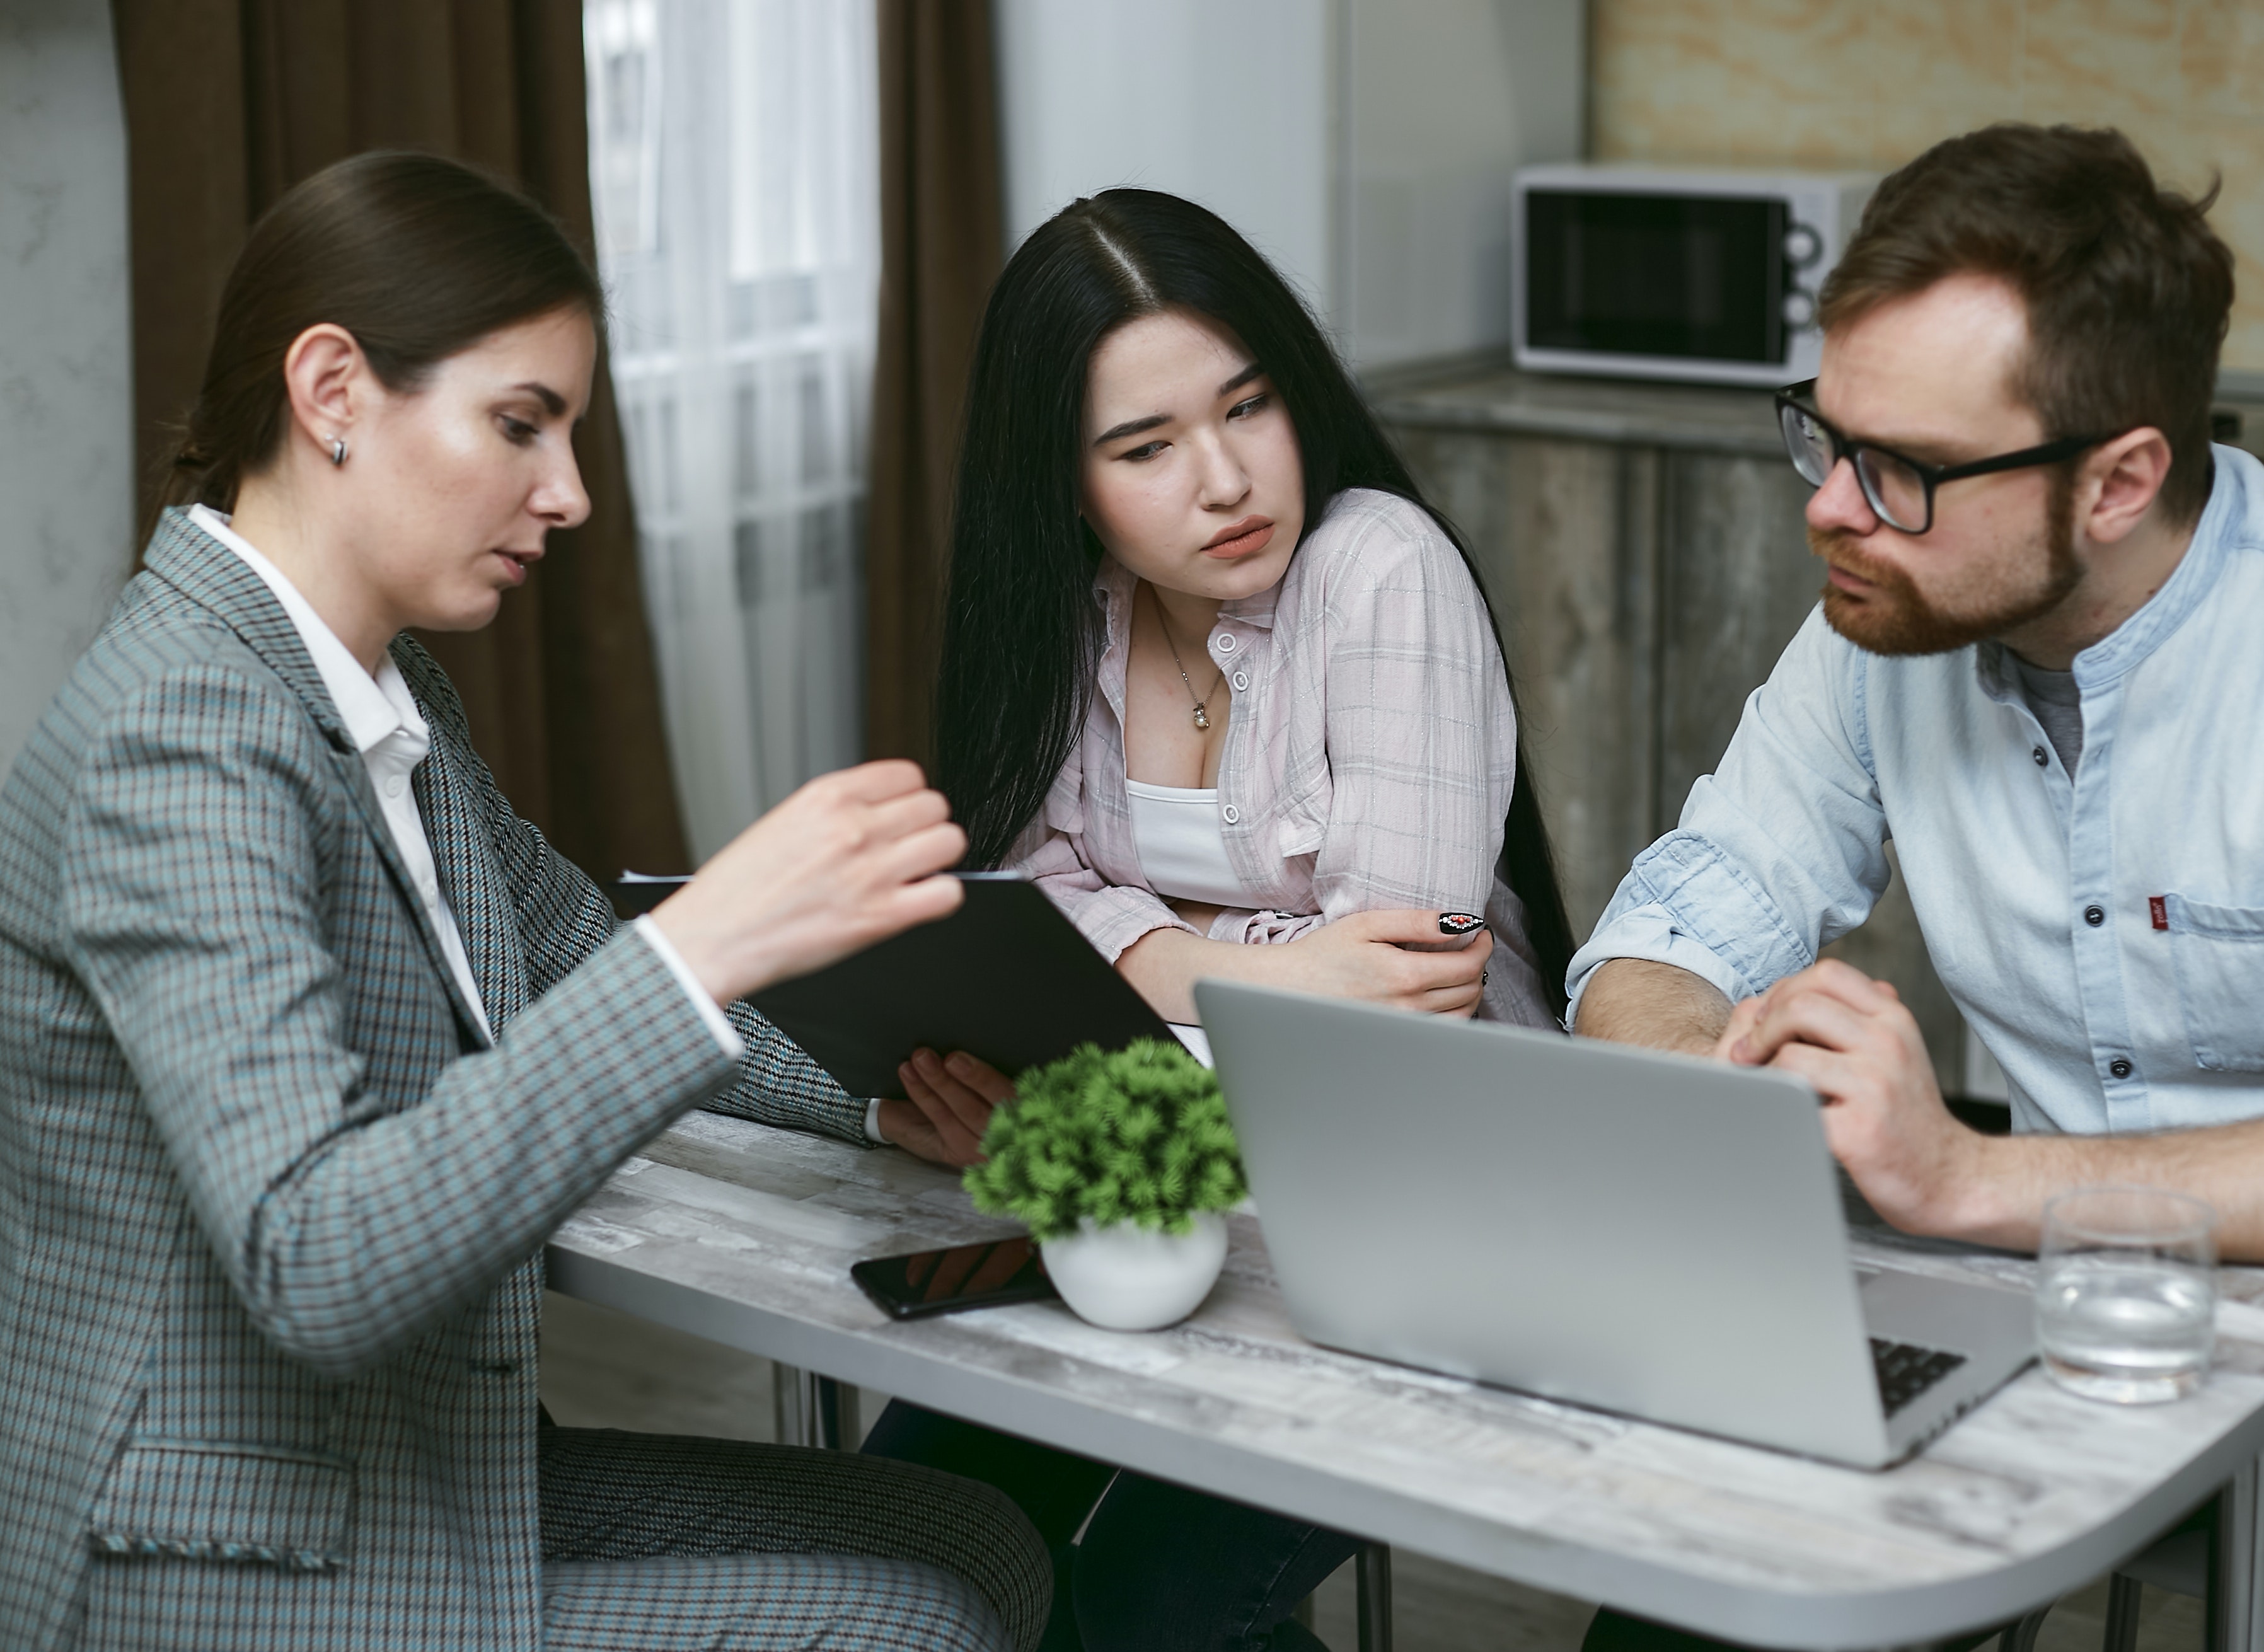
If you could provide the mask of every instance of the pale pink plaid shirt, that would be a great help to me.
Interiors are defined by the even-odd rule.
[[[1515,717],[1499,654],[1474,582],[1454,546],[1419,507],[1390,494],[1359,489],[1338,495],[1272,590],[1223,605],[1206,643],[1230,692],[1232,710],[1218,776],[1219,821],[1230,864],[1261,906],[1223,912],[1208,932],[1211,938],[1252,944],[1286,944],[1323,924],[1363,909],[1417,908],[1484,912],[1498,942],[1481,1016],[1539,1025],[1551,1023],[1518,899],[1495,875],[1517,760]],[[1104,558],[1093,588],[1106,615],[1107,643],[1085,732],[1009,863],[1034,880],[1110,960],[1159,926],[1189,929],[1144,880],[1130,817],[1122,721],[1134,575]]]

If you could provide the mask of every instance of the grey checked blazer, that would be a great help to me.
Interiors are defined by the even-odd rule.
[[[178,512],[167,512],[139,575],[47,712],[0,794],[0,1648],[49,1648],[130,1624],[134,1642],[183,1648],[533,1648],[540,1641],[535,1361],[542,1239],[626,1155],[697,1103],[861,1141],[863,1108],[744,1005],[733,1012],[749,1054],[735,1072],[658,957],[616,923],[592,884],[511,811],[471,747],[459,700],[431,656],[404,637],[393,651],[433,731],[416,793],[498,1044],[483,1051],[335,709],[287,617],[251,569]]]

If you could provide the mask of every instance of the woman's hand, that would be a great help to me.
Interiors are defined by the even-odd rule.
[[[963,1167],[982,1161],[980,1144],[993,1108],[1013,1098],[1013,1084],[990,1065],[961,1051],[947,1060],[923,1047],[898,1069],[908,1098],[882,1100],[877,1127],[884,1138],[920,1157],[947,1165]]]
[[[1438,910],[1390,909],[1361,912],[1321,925],[1286,945],[1248,945],[1205,939],[1172,927],[1150,931],[1119,955],[1117,969],[1168,1022],[1192,1023],[1198,1019],[1193,998],[1194,982],[1210,976],[1370,1002],[1424,1012],[1468,1018],[1477,1005],[1494,939],[1483,929],[1459,952],[1412,952],[1407,946],[1440,943]]]
[[[1411,909],[1362,911],[1325,924],[1282,946],[1245,949],[1264,958],[1273,984],[1308,992],[1361,1000],[1417,1011],[1463,1018],[1471,1017],[1479,1002],[1494,938],[1482,929],[1459,951],[1407,951],[1409,944],[1438,945],[1440,913]]]
[[[821,967],[906,929],[947,916],[964,899],[961,885],[944,873],[964,855],[966,841],[941,793],[926,787],[916,764],[889,759],[824,775],[802,786],[748,828],[700,869],[693,881],[655,909],[653,918],[704,987],[722,1004]]]

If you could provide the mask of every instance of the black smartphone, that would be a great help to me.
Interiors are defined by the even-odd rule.
[[[874,1301],[894,1318],[909,1318],[1013,1302],[1057,1298],[1058,1293],[1046,1272],[1038,1246],[1026,1235],[902,1256],[866,1259],[853,1264],[852,1276]]]

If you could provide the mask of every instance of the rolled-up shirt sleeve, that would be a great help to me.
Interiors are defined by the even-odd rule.
[[[1073,834],[1049,825],[1042,816],[1010,857],[1009,865],[1034,881],[1112,965],[1136,941],[1153,930],[1174,927],[1195,933],[1157,895],[1141,888],[1111,884],[1086,861]]]
[[[1639,855],[1569,973],[1573,1021],[1587,982],[1600,964],[1623,956],[1671,964],[1699,976],[1737,1002],[1815,962],[1818,948],[1861,924],[1888,884],[1887,831],[1864,729],[1869,657],[1828,628],[1819,607],[1810,614],[1768,678],[1751,697],[1717,772],[1695,782],[1677,827]]]

